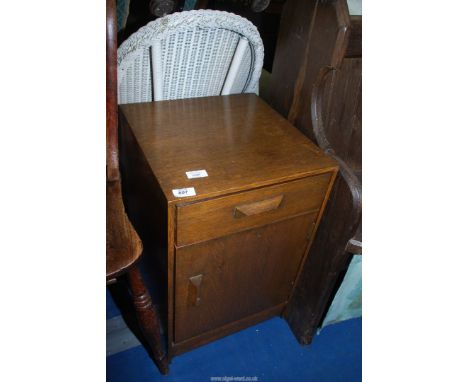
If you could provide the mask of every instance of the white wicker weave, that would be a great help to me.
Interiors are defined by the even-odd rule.
[[[257,29],[251,22],[240,16],[226,12],[207,10],[198,10],[172,14],[148,23],[127,39],[118,49],[118,104],[146,102],[152,101],[242,93],[258,93],[258,84],[263,64],[263,44]]]

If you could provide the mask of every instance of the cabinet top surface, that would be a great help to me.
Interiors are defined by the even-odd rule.
[[[191,201],[264,186],[336,169],[336,163],[319,149],[306,137],[256,95],[252,94],[240,94],[227,96],[207,97],[145,103],[120,105],[120,109],[128,123],[145,157],[169,202],[178,201]],[[172,189],[195,187],[196,196],[180,198],[174,196]],[[188,179],[186,171],[206,170],[208,177]]]

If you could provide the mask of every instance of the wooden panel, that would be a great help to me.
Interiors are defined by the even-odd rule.
[[[269,97],[270,104],[283,116],[287,117],[294,97],[295,85],[296,81],[299,77],[301,65],[305,58],[307,42],[309,38],[309,30],[311,26],[312,19],[318,0],[288,0],[284,6],[281,18],[279,34],[278,36],[269,87],[270,92]]]
[[[256,229],[246,231],[195,245],[176,249],[175,304],[175,341],[179,342],[275,306],[286,301],[294,283],[314,225],[315,214],[307,214]],[[197,276],[202,282],[192,282]]]
[[[352,17],[350,41],[346,51],[346,57],[336,67],[324,68],[314,87],[312,102],[312,121],[314,129],[314,137],[320,147],[332,155],[340,165],[340,170],[331,196],[310,251],[313,255],[307,257],[300,277],[286,310],[285,315],[290,326],[300,343],[307,344],[311,342],[313,336],[320,325],[346,270],[350,257],[349,251],[361,252],[361,98],[361,17]],[[318,32],[326,33],[324,29]]]
[[[173,355],[177,355],[185,352],[197,347],[231,334],[248,327],[256,324],[273,317],[281,315],[281,314],[285,307],[286,303],[283,303],[276,306],[243,318],[239,320],[214,329],[206,333],[172,345],[171,350]]]
[[[333,148],[334,153],[347,163],[354,171],[361,172],[361,122],[362,76],[361,78],[362,66],[362,62],[361,58],[345,58],[339,70],[331,72],[326,80],[326,84],[323,93],[323,104],[321,108],[323,121],[323,133],[328,141],[329,147]]]
[[[328,67],[338,67],[345,53],[349,36],[350,21],[347,9],[346,0],[341,0],[322,2],[315,0],[288,0],[285,5],[282,18],[270,83],[269,103],[292,123],[310,138],[314,139],[312,129],[310,104],[314,85],[320,77],[322,69]]]
[[[356,231],[360,221],[361,211],[360,187],[356,183],[354,175],[343,167],[338,176],[327,206],[306,260],[295,289],[287,308],[286,315],[287,320],[293,332],[301,344],[309,344],[321,322],[326,311],[326,307],[330,304],[334,292],[338,286],[337,282],[340,278],[340,274],[345,272],[350,259],[350,254],[345,251],[349,239]]]
[[[168,201],[172,202],[182,200],[173,195],[172,190],[187,187],[194,187],[197,195],[184,199],[184,201],[199,200],[269,185],[337,169],[336,163],[321,151],[301,133],[257,96],[252,94],[241,94],[228,96],[199,98],[136,104],[121,105],[122,120],[130,126],[136,140],[158,181]],[[188,179],[185,172],[204,169],[208,172],[208,178]]]
[[[119,131],[120,135],[120,166],[122,178],[125,207],[131,221],[140,236],[143,243],[143,255],[140,263],[147,280],[152,282],[147,284],[158,305],[166,325],[167,305],[168,266],[169,257],[167,252],[172,246],[167,239],[168,214],[167,203],[149,166],[137,144],[131,130],[126,124],[122,123]]]
[[[350,16],[351,26],[351,31],[349,41],[346,52],[345,56],[349,58],[356,57],[362,57],[362,16]]]
[[[318,211],[322,204],[331,178],[331,172],[295,181],[251,191],[182,206],[177,209],[177,245],[179,246],[202,241],[247,229],[252,227],[259,226],[281,219],[309,211]]]

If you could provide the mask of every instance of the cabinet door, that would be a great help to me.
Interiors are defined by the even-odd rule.
[[[176,249],[175,302],[175,342],[182,341],[286,302],[289,296],[314,225],[315,212],[205,242]]]

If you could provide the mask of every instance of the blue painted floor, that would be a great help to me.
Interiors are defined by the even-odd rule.
[[[169,376],[161,376],[143,347],[141,346],[107,357],[107,382],[129,381],[150,382],[164,381],[169,382],[186,382],[211,381],[211,377],[257,377],[257,381],[279,381],[350,382],[361,381],[361,363],[362,355],[361,344],[362,322],[361,318],[353,319],[326,327],[314,339],[310,346],[300,346],[285,321],[279,318],[274,318],[189,352],[174,358],[170,366]]]

